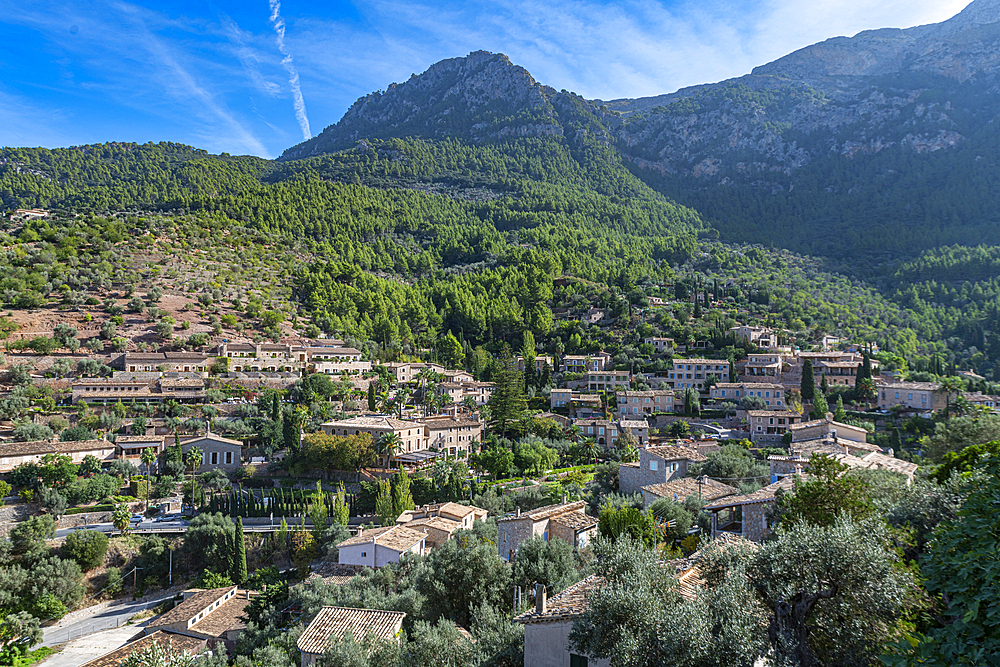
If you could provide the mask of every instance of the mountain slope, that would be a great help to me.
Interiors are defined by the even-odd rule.
[[[418,138],[477,146],[505,145],[510,162],[522,161],[507,140],[518,137],[545,138],[556,151],[565,146],[585,172],[594,162],[583,153],[599,156],[604,172],[615,172],[620,164],[670,199],[694,207],[709,218],[725,240],[770,243],[869,266],[945,244],[990,242],[998,228],[994,202],[1000,187],[1000,141],[993,121],[1000,113],[1000,0],[976,0],[958,15],[943,23],[906,29],[869,30],[851,38],[836,38],[799,50],[739,78],[651,98],[589,101],[541,84],[502,54],[476,53],[438,63],[422,74],[360,99],[342,119],[314,139],[285,151],[282,161],[350,149],[369,138]]]

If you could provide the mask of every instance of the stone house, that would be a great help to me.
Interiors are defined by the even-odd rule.
[[[234,649],[236,640],[246,627],[245,622],[241,620],[245,607],[250,603],[252,592],[231,586],[215,589],[186,591],[183,600],[171,609],[148,623],[144,629],[145,634],[150,635],[158,631],[172,633],[205,640],[210,648],[223,644],[228,652]]]
[[[642,487],[644,509],[660,498],[668,498],[683,504],[689,496],[696,496],[707,502],[711,502],[738,493],[738,489],[709,478],[703,478],[701,482],[697,479],[689,477],[683,477],[659,484],[648,485]]]
[[[772,533],[772,522],[769,517],[775,503],[775,492],[780,488],[787,492],[794,490],[794,480],[799,476],[791,475],[781,479],[774,483],[750,494],[734,495],[706,504],[702,510],[712,513],[712,539],[716,539],[726,532],[755,542],[759,542]]]
[[[356,535],[338,544],[339,560],[341,564],[364,566],[374,568],[382,567],[389,563],[398,563],[406,554],[423,555],[426,551],[426,533],[403,525],[395,525],[367,530],[362,530]]]
[[[242,464],[242,452],[243,442],[230,439],[209,432],[204,435],[192,437],[181,441],[182,452],[186,453],[192,448],[199,448],[202,453],[202,464],[198,470],[199,474],[214,469],[218,469],[228,472],[235,472]]]
[[[793,424],[801,422],[801,416],[797,413],[786,410],[750,410],[746,412],[751,441],[756,444],[778,444],[782,442],[785,434]]]
[[[879,385],[877,389],[878,408],[886,410],[898,405],[917,411],[926,412],[943,410],[949,401],[954,401],[959,394],[942,391],[938,383],[922,382],[893,382]]]
[[[642,391],[622,390],[616,391],[616,416],[620,419],[632,419],[657,413],[668,413],[674,411],[674,394],[672,390],[661,390]]]
[[[619,485],[620,493],[628,495],[639,492],[645,486],[664,483],[675,479],[687,477],[690,463],[707,461],[706,456],[691,448],[680,446],[660,446],[639,449],[639,462],[620,464],[619,469]]]
[[[174,400],[180,403],[194,403],[204,401],[206,395],[204,380],[198,377],[158,377],[152,381],[122,377],[116,378],[97,378],[81,379],[73,382],[71,399],[74,404],[81,400],[89,403],[109,404],[120,401],[124,403],[160,403],[165,401]]]
[[[560,371],[567,373],[576,373],[599,372],[603,371],[611,365],[612,361],[612,355],[602,351],[588,355],[564,355],[561,360]]]
[[[467,399],[471,398],[477,406],[482,406],[487,403],[495,390],[497,384],[490,382],[482,382],[471,380],[464,380],[453,382],[444,382],[436,385],[436,391],[440,394],[449,396],[454,404],[463,404]]]
[[[341,436],[368,434],[376,445],[384,435],[395,433],[399,438],[400,446],[391,456],[383,455],[380,459],[380,465],[389,466],[391,462],[407,454],[428,451],[426,426],[421,423],[396,419],[390,416],[376,415],[374,416],[360,416],[322,424],[321,427],[325,434]]]
[[[425,534],[425,550],[429,551],[441,546],[458,530],[463,526],[457,521],[441,516],[432,516],[412,520],[401,524],[410,529]]]
[[[183,351],[167,352],[144,353],[138,352],[126,352],[116,363],[121,365],[122,369],[127,372],[158,372],[171,373],[191,372],[206,375],[211,362],[209,356],[203,353]]]
[[[370,635],[376,640],[385,641],[400,641],[402,637],[402,622],[407,614],[403,612],[369,609],[324,606],[298,638],[296,645],[301,654],[300,667],[313,667],[326,650],[332,639],[339,639],[349,632],[359,640]]]
[[[586,504],[583,500],[574,502],[541,507],[531,511],[522,513],[519,508],[514,515],[506,516],[498,520],[498,553],[505,561],[513,560],[519,545],[534,536],[540,536],[547,541],[552,538],[562,539],[576,548],[585,548],[597,530],[598,520],[585,514]]]
[[[567,408],[571,415],[585,417],[603,413],[600,395],[574,392],[570,389],[552,389],[550,395],[550,409]]]
[[[710,397],[717,401],[727,401],[737,403],[744,397],[757,397],[764,401],[765,407],[785,408],[785,390],[782,385],[774,383],[741,382],[739,383],[719,383],[713,386],[710,391]]]
[[[229,360],[229,371],[234,372],[287,372],[300,373],[308,369],[309,363],[309,352],[305,346],[277,343],[223,343],[216,348],[215,355]]]
[[[80,464],[86,456],[91,455],[96,457],[103,463],[108,463],[114,460],[116,456],[116,447],[114,443],[104,439],[69,442],[63,442],[56,440],[49,440],[22,442],[0,442],[0,473],[8,473],[23,463],[38,462],[47,454],[60,454],[69,456],[74,464]]]
[[[777,382],[782,376],[784,360],[781,354],[770,352],[772,353],[753,353],[749,354],[743,370],[744,376],[751,379],[760,378],[774,378]]]
[[[426,430],[426,447],[434,448],[451,457],[467,458],[473,446],[480,441],[483,427],[480,421],[473,419],[466,419],[455,417],[428,417],[423,420]]]
[[[618,435],[618,426],[613,422],[602,419],[577,419],[573,421],[573,426],[579,428],[581,436],[588,439],[594,438],[598,445],[605,446],[613,445],[617,441]]]
[[[142,453],[147,449],[151,449],[157,457],[165,450],[165,440],[164,436],[149,435],[131,435],[129,436],[118,436],[115,442],[118,452],[118,458],[131,461],[137,465],[141,465],[140,462]]]
[[[604,579],[596,575],[591,575],[549,599],[543,587],[539,587],[534,609],[516,617],[514,621],[524,625],[524,667],[608,667],[611,661],[572,653],[569,647],[569,635],[574,622],[587,610],[587,595],[604,585]]]
[[[487,510],[469,505],[464,505],[452,502],[447,502],[427,505],[411,510],[404,511],[396,520],[397,524],[405,524],[412,520],[433,517],[443,517],[459,523],[459,527],[463,529],[471,529],[476,521],[485,520],[488,514]]]
[[[658,354],[660,353],[672,351],[674,347],[674,339],[667,337],[645,337],[644,343],[652,346]]]
[[[649,423],[643,419],[621,419],[618,424],[620,433],[629,433],[635,438],[637,445],[641,447],[649,443]]]
[[[737,325],[729,329],[736,337],[746,341],[758,347],[766,349],[778,347],[778,336],[773,330],[765,327],[760,327],[744,325]]]
[[[550,370],[554,370],[554,362],[552,357],[548,355],[537,355],[534,359],[534,370],[536,374],[540,374],[543,370],[544,366],[547,364]],[[526,368],[525,363],[525,358],[521,355],[515,355],[514,361],[519,371],[525,372]]]
[[[681,389],[692,388],[703,391],[709,376],[714,376],[717,382],[730,382],[730,372],[729,363],[724,360],[713,360],[700,358],[680,359],[675,358],[672,362],[674,367],[668,372],[667,379],[669,385],[674,389]]]
[[[402,362],[393,362],[384,365],[395,378],[397,383],[408,383],[414,381],[415,377],[422,371],[426,369],[443,375],[447,369],[442,365],[430,363]]]
[[[627,389],[630,385],[631,379],[631,375],[629,371],[605,371],[588,371],[586,375],[586,386],[589,391],[616,391],[622,389]]]
[[[789,427],[793,443],[819,439],[838,438],[863,443],[867,443],[867,432],[864,428],[834,421],[832,413],[827,413],[824,418],[794,424]]]
[[[322,373],[328,375],[339,375],[343,373],[357,375],[372,370],[372,361],[362,360],[362,352],[354,348],[341,346],[311,346],[306,348],[307,358],[309,362],[309,371],[315,373]]]

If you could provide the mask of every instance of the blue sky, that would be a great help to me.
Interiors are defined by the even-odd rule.
[[[0,0],[0,146],[64,146],[111,141],[176,141],[219,152],[270,157],[335,123],[358,97],[425,70],[432,62],[482,49],[505,53],[544,83],[592,98],[608,99],[662,94],[685,86],[737,76],[800,47],[831,37],[879,27],[905,27],[944,20],[961,10],[969,0],[702,0],[673,2],[578,0],[401,1],[221,0],[208,1]]]

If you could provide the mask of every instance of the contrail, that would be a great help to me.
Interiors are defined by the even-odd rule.
[[[299,76],[293,62],[292,57],[287,50],[284,43],[285,31],[285,23],[280,14],[280,0],[269,0],[271,13],[270,18],[277,36],[277,43],[279,50],[284,57],[282,63],[289,75],[289,80],[294,102],[295,115],[302,131],[304,139],[308,140],[312,137],[301,88]]]

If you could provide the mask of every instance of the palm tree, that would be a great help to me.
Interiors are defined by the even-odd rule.
[[[116,504],[112,513],[112,522],[115,528],[123,535],[127,534],[131,526],[131,513],[126,503]]]
[[[156,455],[152,447],[148,447],[143,449],[140,459],[146,468],[145,510],[148,511],[148,502],[150,478],[150,472],[151,466],[156,459]]]
[[[945,391],[946,404],[945,409],[945,416],[947,419],[950,415],[952,393],[960,396],[964,388],[962,382],[958,377],[950,376],[945,378],[940,382],[939,389]]]
[[[203,451],[196,447],[193,447],[184,454],[184,463],[191,468],[191,499],[192,509],[194,509],[196,504],[196,491],[195,472],[197,467],[201,465],[203,461]]]
[[[383,433],[379,440],[379,446],[380,456],[385,456],[386,467],[389,467],[389,461],[402,446],[402,440],[397,431]]]
[[[601,450],[594,438],[588,438],[582,443],[581,448],[582,452],[589,458],[593,458],[595,464],[597,463],[597,459],[601,452]]]

